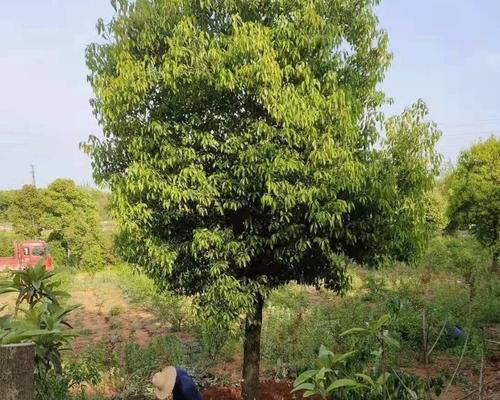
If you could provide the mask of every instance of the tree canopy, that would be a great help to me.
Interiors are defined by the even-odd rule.
[[[342,291],[347,286],[346,261],[374,262],[385,257],[406,258],[417,252],[423,238],[425,192],[432,187],[438,159],[433,148],[439,135],[435,126],[426,120],[427,109],[421,101],[397,117],[384,121],[379,110],[386,98],[377,88],[390,62],[386,33],[380,29],[373,8],[375,0],[191,1],[119,0],[115,17],[108,23],[97,23],[104,42],[88,46],[87,63],[95,96],[92,103],[105,137],[91,137],[84,149],[91,155],[96,181],[105,183],[112,189],[112,208],[122,232],[122,251],[127,259],[139,265],[162,287],[195,296],[205,312],[227,322],[246,313],[246,331],[243,394],[246,399],[257,398],[260,323],[263,301],[269,288],[294,280]],[[381,122],[387,135],[381,136]]]
[[[44,216],[45,227],[49,232],[48,241],[57,242],[64,251],[66,263],[77,266],[84,266],[93,270],[104,265],[104,260],[102,240],[102,232],[97,207],[87,191],[77,187],[73,181],[68,179],[57,179],[48,186],[45,192],[46,206]]]
[[[104,210],[105,199],[106,195],[95,190],[81,189],[70,179],[57,179],[45,189],[36,188],[31,185],[25,185],[21,189],[7,192],[0,192],[0,208],[6,222],[12,222],[14,233],[6,236],[2,241],[2,247],[11,254],[12,240],[44,239],[48,241],[57,264],[64,264],[76,266],[83,266],[95,269],[104,265],[103,242],[102,231],[96,199],[100,199],[101,206]]]
[[[45,199],[42,192],[33,186],[31,185],[25,185],[12,196],[10,204],[6,213],[7,217],[12,223],[16,232],[20,235],[32,239],[37,239],[41,237],[44,226],[42,221],[45,204]]]
[[[475,144],[469,149],[461,153],[451,178],[449,204],[449,214],[450,222],[456,228],[470,230],[482,244],[493,250],[493,263],[497,262],[499,250],[500,222],[500,141],[495,137],[491,137],[485,141]]]

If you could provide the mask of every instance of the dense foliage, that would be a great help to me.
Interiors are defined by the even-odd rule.
[[[7,256],[12,256],[12,245],[13,241],[40,239],[48,241],[51,253],[58,265],[64,264],[74,266],[82,266],[94,270],[104,265],[105,261],[104,249],[107,244],[107,252],[111,253],[112,243],[106,243],[101,224],[100,215],[106,215],[106,206],[107,194],[96,190],[77,187],[73,181],[68,179],[57,179],[45,189],[39,189],[26,184],[22,189],[16,191],[0,192],[0,204],[3,221],[12,224],[14,232],[0,232],[0,255]]]
[[[483,245],[493,249],[493,264],[497,264],[500,249],[500,142],[496,137],[492,137],[487,140],[474,145],[469,149],[461,153],[451,179],[449,206],[450,219],[455,228],[459,228],[471,231]]]
[[[40,263],[33,268],[24,270],[14,271],[8,279],[0,281],[0,295],[14,292],[17,296],[15,304],[15,311],[14,315],[6,314],[0,316],[0,345],[27,342],[32,342],[36,345],[35,358],[35,396],[36,400],[54,399],[53,393],[46,393],[50,388],[46,385],[47,381],[63,375],[62,351],[68,348],[71,340],[76,334],[68,323],[67,318],[70,312],[74,310],[77,306],[64,306],[62,300],[70,295],[61,289],[61,282],[55,278],[56,272],[52,271],[46,271],[44,266]]]
[[[21,190],[17,191],[13,197],[7,212],[8,219],[12,222],[16,233],[27,238],[40,238],[44,228],[42,219],[44,214],[45,206],[45,200],[43,192],[31,185],[24,185]]]
[[[48,241],[59,243],[65,254],[65,262],[70,265],[83,266],[94,269],[104,266],[104,260],[102,240],[102,231],[100,225],[99,215],[95,204],[87,192],[77,187],[73,181],[64,179],[58,179],[48,186],[45,192],[46,204],[46,210],[44,218],[46,228],[49,232]]]
[[[105,43],[90,45],[86,57],[95,94],[94,105],[105,138],[92,137],[85,149],[92,157],[96,180],[110,185],[115,216],[121,228],[123,251],[126,258],[141,265],[161,286],[185,294],[197,295],[205,313],[215,316],[224,324],[247,312],[247,337],[244,393],[244,398],[256,397],[261,310],[267,289],[295,279],[341,291],[347,286],[346,258],[369,262],[391,256],[406,260],[419,250],[424,234],[424,194],[432,185],[438,159],[433,149],[439,134],[433,124],[425,121],[427,110],[421,102],[383,124],[387,136],[382,140],[377,129],[384,97],[376,88],[389,64],[386,33],[378,28],[372,1],[289,0],[263,3],[251,1],[123,1],[109,25],[100,20],[98,27]]]

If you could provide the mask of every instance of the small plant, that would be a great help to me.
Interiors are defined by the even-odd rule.
[[[28,307],[32,308],[40,302],[47,300],[54,304],[59,304],[62,298],[70,297],[68,293],[60,289],[60,282],[51,278],[55,277],[56,271],[47,271],[41,260],[35,267],[12,272],[12,278],[4,281],[0,281],[0,294],[11,293],[17,293],[16,306],[16,315],[22,302],[27,303]]]
[[[110,330],[116,330],[121,329],[123,325],[121,321],[112,321],[110,324]]]
[[[111,316],[117,316],[123,313],[124,310],[122,306],[118,305],[115,305],[110,309],[109,314]]]
[[[96,366],[84,358],[83,361],[71,363],[65,366],[62,374],[57,374],[52,371],[43,378],[37,377],[36,381],[37,393],[37,400],[68,400],[76,395],[76,399],[87,399],[86,393],[87,385],[96,386],[101,382],[101,375]],[[72,392],[73,396],[69,397]]]
[[[148,345],[144,347],[139,346],[137,343],[130,341],[125,344],[124,351],[124,356],[125,372],[128,374],[126,384],[122,392],[123,397],[144,393],[150,375],[167,365],[180,365],[183,363],[185,351],[184,347],[178,338],[174,336],[164,336],[154,340]]]
[[[203,351],[213,361],[220,354],[226,343],[230,338],[230,327],[218,323],[209,319],[201,319],[201,317],[196,327],[196,335]]]
[[[176,295],[168,292],[166,293],[155,293],[152,299],[152,305],[157,314],[165,321],[171,324],[173,331],[177,332],[181,331],[192,317],[191,305],[189,299],[185,297]]]
[[[386,280],[382,277],[376,277],[370,274],[366,279],[364,283],[364,287],[366,288],[367,292],[363,298],[367,301],[372,301],[380,299],[386,291]]]
[[[315,395],[319,396],[323,399],[328,399],[336,392],[361,388],[364,386],[353,379],[348,379],[341,377],[339,372],[344,367],[349,357],[352,357],[355,351],[337,355],[327,349],[321,345],[316,363],[317,368],[305,371],[295,380],[293,392],[300,391],[304,391],[304,397],[309,397]]]
[[[349,329],[339,336],[346,337],[352,335],[373,337],[378,348],[370,350],[371,358],[358,357],[362,351],[357,343],[355,349],[342,354],[337,355],[321,346],[316,363],[316,368],[308,370],[299,375],[294,384],[294,391],[304,391],[304,397],[316,395],[323,399],[362,400],[415,400],[422,399],[425,394],[432,390],[438,394],[443,386],[444,381],[437,379],[425,381],[415,376],[388,367],[386,360],[386,347],[399,347],[399,343],[389,335],[387,327],[391,319],[388,315],[384,315],[376,321],[369,323],[364,327]]]
[[[0,282],[0,294],[9,293],[17,293],[17,298],[15,304],[15,316],[5,315],[0,318],[0,344],[9,344],[29,341],[35,343],[36,347],[35,354],[35,392],[37,399],[52,398],[56,397],[45,397],[47,387],[42,383],[50,380],[49,376],[53,374],[60,377],[64,374],[61,356],[63,349],[67,348],[71,340],[76,335],[67,321],[67,315],[78,306],[65,307],[61,306],[61,298],[69,296],[66,292],[60,289],[61,282],[53,278],[57,272],[46,270],[41,262],[35,268],[12,272],[11,279]],[[23,304],[27,304],[27,309],[22,308]],[[22,316],[18,317],[20,311]]]

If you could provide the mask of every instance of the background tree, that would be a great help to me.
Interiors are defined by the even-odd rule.
[[[468,150],[461,153],[451,179],[448,211],[451,227],[470,230],[483,245],[491,249],[493,256],[492,266],[495,270],[498,266],[500,225],[500,141],[495,137],[491,137],[487,140],[474,145]]]
[[[8,215],[8,211],[10,207],[13,202],[16,192],[12,190],[8,191],[0,191],[0,223],[5,222],[7,222],[9,219]]]
[[[89,267],[94,270],[104,265],[102,242],[102,232],[97,207],[85,190],[77,187],[73,181],[68,179],[58,179],[47,187],[45,194],[46,198],[46,207],[44,217],[44,223],[50,231],[48,239],[53,245],[59,246],[65,251],[65,261],[71,265]]]
[[[13,224],[15,232],[26,239],[41,239],[44,227],[43,222],[43,216],[45,204],[45,198],[43,190],[38,189],[31,185],[24,185],[21,190],[15,192],[10,206],[7,213],[9,219]]]
[[[265,298],[269,289],[295,279],[341,292],[348,284],[346,269],[348,259],[372,261],[391,256],[402,258],[421,242],[424,220],[422,200],[434,181],[436,128],[423,121],[426,111],[422,102],[386,124],[387,137],[381,144],[377,126],[384,97],[376,88],[389,64],[386,33],[378,29],[373,7],[378,1],[293,0],[270,2],[243,1],[139,0],[133,3],[122,0],[110,24],[97,23],[105,43],[89,45],[87,56],[96,114],[103,129],[104,139],[92,137],[84,149],[91,155],[96,180],[111,187],[113,212],[121,229],[122,255],[139,265],[162,287],[193,296],[206,316],[226,325],[245,313],[243,396],[246,400],[258,398],[261,323]],[[385,227],[380,238],[375,228]]]

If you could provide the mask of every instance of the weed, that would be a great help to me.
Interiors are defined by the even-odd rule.
[[[123,327],[123,323],[121,321],[117,320],[110,322],[110,330],[117,330],[122,328]]]
[[[109,314],[111,316],[117,316],[123,313],[124,310],[122,306],[120,305],[115,305],[110,309]]]

